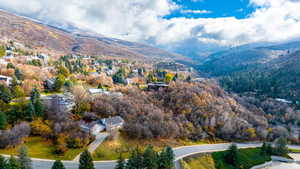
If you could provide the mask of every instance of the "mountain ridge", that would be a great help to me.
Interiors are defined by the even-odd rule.
[[[65,54],[73,53],[85,55],[102,56],[102,55],[109,56],[121,57],[139,59],[145,59],[149,60],[154,59],[181,59],[186,58],[178,54],[167,52],[161,49],[138,43],[105,37],[97,34],[92,35],[87,32],[74,32],[46,24],[44,24],[40,21],[32,19],[28,19],[28,17],[24,17],[9,13],[3,10],[0,10],[0,35],[2,39],[13,40],[38,49],[44,49],[41,51],[55,51],[56,53]]]

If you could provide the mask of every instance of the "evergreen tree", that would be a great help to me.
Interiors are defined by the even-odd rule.
[[[32,169],[32,162],[29,156],[28,157],[28,152],[27,147],[23,146],[19,149],[18,160],[21,166],[21,169]]]
[[[144,161],[143,165],[144,167],[142,168],[149,169],[157,169],[158,167],[158,160],[157,153],[153,150],[153,146],[149,145],[146,149],[143,155],[143,161]]]
[[[54,86],[54,90],[56,91],[60,91],[63,86],[65,82],[65,77],[64,76],[60,74],[60,76],[59,74],[55,81]]]
[[[121,153],[118,159],[117,164],[115,168],[116,169],[125,169],[126,163],[123,157],[122,158],[122,154]]]
[[[11,156],[9,160],[8,161],[8,166],[7,164],[8,167],[6,168],[11,169],[21,169],[21,165],[20,164],[16,159],[15,157]]]
[[[6,129],[5,128],[7,124],[7,121],[5,113],[4,113],[0,111],[0,130]]]
[[[0,169],[7,169],[7,163],[4,157],[0,155]]]
[[[34,105],[35,115],[38,117],[43,117],[44,115],[44,107],[41,101],[39,100],[41,99],[37,99],[37,100]]]
[[[267,143],[264,142],[261,148],[261,152],[259,152],[263,155],[269,154],[267,152]]]
[[[229,150],[227,150],[227,152],[225,156],[225,159],[227,163],[233,165],[233,166],[237,166],[238,164],[238,149],[236,144],[232,144],[229,148]]]
[[[2,84],[0,84],[0,100],[1,100],[6,103],[9,103],[12,99],[12,95],[9,89],[10,88],[8,88]]]
[[[266,147],[266,152],[268,155],[272,155],[273,153],[273,149],[271,144],[267,144]]]
[[[23,80],[23,75],[20,69],[15,69],[15,75],[18,80]]]
[[[137,148],[135,149],[131,152],[131,153],[130,157],[127,162],[126,169],[142,169],[143,167],[143,161],[142,154],[138,148]]]
[[[38,89],[34,88],[31,92],[30,95],[30,99],[33,104],[35,104],[38,99],[40,99],[40,93]]]
[[[286,138],[281,137],[276,141],[275,145],[275,149],[274,149],[276,154],[282,156],[286,155],[288,153],[287,140]]]
[[[95,169],[93,162],[93,160],[91,154],[87,151],[89,150],[85,150],[80,156],[79,165],[79,169]]]
[[[164,148],[164,150],[160,153],[159,160],[159,168],[170,169],[172,169],[174,166],[174,153],[171,147],[167,146],[169,147]]]
[[[63,164],[60,160],[56,160],[53,165],[52,168],[53,169],[65,169],[64,165]]]
[[[33,117],[35,113],[34,107],[31,101],[27,104],[27,106],[25,112],[25,119],[29,121],[32,121],[33,119]]]

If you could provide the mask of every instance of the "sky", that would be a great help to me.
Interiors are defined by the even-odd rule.
[[[0,0],[0,8],[8,11],[38,19],[48,24],[66,28],[70,26],[74,26],[84,30],[92,31],[108,37],[117,38],[136,42],[140,42],[148,44],[187,55],[193,55],[213,51],[224,48],[259,42],[279,42],[294,39],[300,37],[300,0],[25,0]]]

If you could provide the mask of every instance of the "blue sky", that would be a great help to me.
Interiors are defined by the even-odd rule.
[[[251,13],[256,9],[252,6],[254,5],[249,5],[249,0],[174,0],[172,1],[181,6],[181,8],[172,12],[173,13],[165,17],[166,18],[182,17],[191,18],[209,18],[230,17],[235,17],[239,19],[247,17]],[[208,12],[200,13],[193,13],[189,10],[194,10],[206,11]],[[182,12],[182,11],[186,11],[187,12]]]

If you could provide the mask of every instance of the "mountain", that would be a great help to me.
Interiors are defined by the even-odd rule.
[[[59,28],[44,24],[38,21],[8,13],[4,11],[0,11],[0,39],[5,40],[12,40],[26,45],[27,46],[40,51],[45,51],[53,53],[64,54],[75,53],[85,55],[102,56],[102,55],[128,58],[143,59],[183,59],[184,57],[177,54],[166,52],[166,51],[142,44],[130,42],[122,40],[110,38],[95,34],[80,31],[72,32]]]
[[[233,50],[215,54],[213,55],[204,63],[198,68],[200,71],[208,76],[217,77],[219,78],[222,86],[234,92],[240,93],[251,92],[261,95],[265,95],[278,98],[278,97],[288,99],[295,102],[299,101],[300,95],[300,42],[298,41],[261,47],[258,47],[246,49],[242,49],[238,48]]]
[[[210,76],[220,76],[227,75],[233,73],[247,70],[252,69],[259,67],[265,67],[270,63],[275,62],[280,58],[290,54],[300,49],[300,41],[291,42],[280,44],[268,44],[262,43],[264,44],[249,45],[233,48],[229,50],[224,51],[213,54],[208,57],[198,69],[203,73],[205,73]]]

